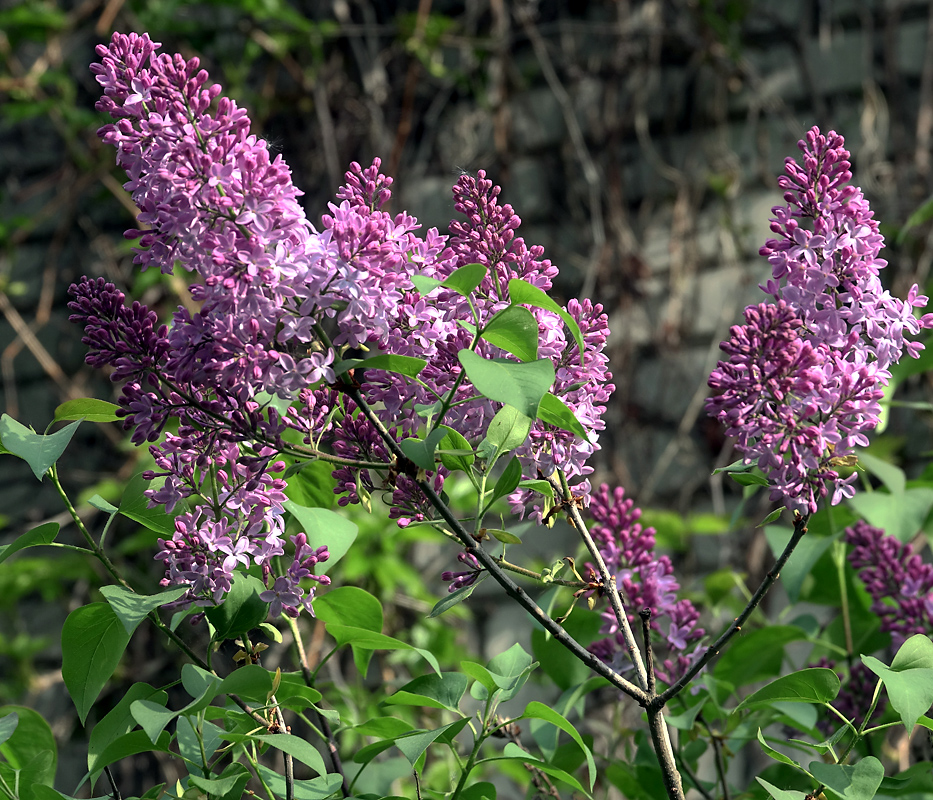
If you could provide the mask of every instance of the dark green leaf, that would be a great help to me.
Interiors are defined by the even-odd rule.
[[[88,767],[91,779],[92,789],[104,765],[111,762],[102,762],[101,757],[111,745],[131,731],[137,724],[130,711],[131,704],[138,700],[148,700],[157,704],[164,704],[167,698],[166,693],[145,683],[135,683],[126,692],[115,707],[96,724],[91,732],[88,747]]]
[[[23,770],[20,774],[20,796],[28,797],[29,793],[28,788],[35,784],[53,785],[57,764],[57,746],[50,727],[41,715],[32,709],[16,705],[0,706],[0,720],[15,716],[17,720],[14,731],[0,746],[0,754],[7,762],[0,764],[0,776],[7,780],[7,786],[14,786],[13,770]]]
[[[30,787],[33,800],[79,800],[72,796],[64,794],[47,785],[39,784],[35,784]],[[90,799],[92,800],[111,800],[112,795],[105,795]]]
[[[933,705],[933,643],[925,634],[917,634],[903,643],[889,667],[876,658],[862,655],[862,662],[883,681],[891,704],[901,717],[903,723],[909,734],[917,722]]]
[[[294,800],[324,800],[330,797],[340,789],[343,779],[340,774],[327,774],[308,780],[293,780],[292,789]],[[264,783],[269,786],[275,795],[280,798],[287,798],[286,782],[283,776],[261,764],[257,768]]]
[[[458,712],[459,703],[467,687],[468,679],[466,675],[453,672],[443,672],[418,677],[403,686],[395,693],[384,700],[382,705],[410,705],[443,708]]]
[[[438,429],[444,431],[444,436],[437,444],[438,451],[442,464],[450,471],[461,470],[468,473],[475,460],[475,455],[468,441],[457,431],[444,425]]]
[[[482,338],[494,345],[514,355],[524,362],[537,360],[539,333],[538,324],[532,313],[523,307],[512,305],[496,313],[483,329]]]
[[[187,587],[177,587],[156,595],[148,596],[137,594],[117,585],[101,587],[101,594],[105,597],[130,636],[139,624],[148,614],[152,610],[178,599],[187,591]]]
[[[933,197],[928,199],[912,212],[898,233],[895,240],[898,245],[903,243],[911,229],[928,221],[933,218]]]
[[[315,597],[313,604],[316,618],[326,623],[337,623],[380,633],[383,626],[383,609],[378,599],[363,589],[350,586],[342,586],[328,591]]]
[[[535,286],[519,279],[511,279],[508,285],[509,295],[512,303],[541,308],[557,314],[568,327],[577,345],[581,360],[584,349],[583,339],[578,323],[569,313],[562,308],[542,290]]]
[[[466,788],[461,794],[462,800],[497,800],[497,795],[495,785],[489,782],[481,781]]]
[[[780,579],[792,602],[797,602],[805,579],[810,575],[815,564],[841,535],[841,531],[834,536],[819,536],[811,532],[802,538],[781,572]],[[793,531],[782,527],[770,526],[765,529],[766,538],[776,558],[781,554],[790,540]]]
[[[308,742],[302,738],[288,733],[256,735],[254,740],[266,743],[292,756],[311,768],[320,775],[325,775],[327,771],[321,754]]]
[[[92,422],[114,422],[122,419],[115,412],[119,409],[118,405],[105,401],[92,398],[80,398],[63,403],[56,408],[54,414],[54,421],[73,420],[84,420]]]
[[[840,681],[834,670],[822,668],[809,668],[778,678],[746,698],[736,707],[735,712],[743,709],[771,705],[775,702],[800,702],[820,704],[829,703],[837,696],[840,686]]]
[[[92,705],[118,665],[130,637],[125,628],[108,603],[93,603],[77,609],[69,614],[62,629],[62,678],[76,707],[82,725]]]
[[[492,495],[489,501],[490,505],[500,498],[506,496],[516,489],[522,477],[522,468],[521,463],[517,457],[513,457],[509,462],[497,481],[493,490]]]
[[[407,438],[399,443],[400,448],[411,461],[422,469],[431,471],[436,469],[434,452],[440,442],[445,436],[445,430],[438,428],[431,432],[425,439]]]
[[[57,537],[60,527],[57,522],[49,522],[32,529],[19,537],[13,542],[0,548],[0,564],[20,550],[30,547],[50,544]]]
[[[819,761],[810,762],[809,770],[815,779],[845,800],[872,800],[884,777],[884,767],[878,759],[871,756],[867,756],[858,761],[854,766],[829,764]]]
[[[0,416],[0,440],[8,452],[27,461],[37,479],[41,481],[51,466],[56,463],[70,442],[81,421],[75,421],[55,433],[47,435],[38,434],[15,420],[6,413]]]
[[[806,634],[798,628],[791,626],[773,626],[755,631],[743,637],[734,639],[730,647],[717,662],[713,670],[713,675],[718,679],[727,681],[736,687],[750,684],[779,674],[784,656],[784,648],[790,642],[806,638]]]
[[[540,702],[532,701],[526,707],[520,719],[539,719],[547,722],[561,729],[572,738],[583,752],[587,763],[590,789],[592,790],[596,776],[596,765],[591,751],[573,725],[560,714]]]
[[[729,474],[733,481],[741,486],[748,486],[753,485],[768,486],[769,482],[765,477],[757,473],[734,472]]]
[[[773,800],[806,800],[806,795],[802,792],[794,790],[784,790],[776,787],[759,777],[755,777],[758,782],[768,793]]]
[[[288,500],[283,503],[284,508],[291,513],[300,525],[307,537],[309,546],[316,548],[327,545],[330,558],[325,562],[320,563],[315,567],[316,574],[324,574],[344,556],[357,537],[358,527],[344,516],[326,508],[309,508]]]
[[[503,454],[519,447],[524,443],[531,429],[532,419],[519,411],[511,405],[506,404],[497,413],[489,425],[486,436],[477,451],[477,455],[487,460],[490,466]]]
[[[570,408],[560,398],[548,392],[541,399],[537,412],[537,418],[550,425],[575,434],[585,441],[589,441],[586,431]]]
[[[231,694],[236,695],[242,699],[256,702],[265,701],[271,692],[273,683],[273,673],[259,665],[248,664],[238,668],[224,678],[217,689],[217,695]]]
[[[414,357],[391,354],[378,354],[362,361],[360,366],[366,369],[379,369],[413,378],[417,377],[427,364],[426,360]]]
[[[410,733],[396,739],[395,743],[398,748],[413,766],[429,746],[438,738],[445,734],[452,736],[460,732],[471,720],[467,717],[448,724],[434,730]]]
[[[541,398],[548,392],[554,381],[555,373],[553,363],[548,359],[541,359],[531,362],[516,362],[503,359],[486,359],[471,350],[464,349],[458,352],[458,358],[474,388],[484,396],[494,401],[512,405],[527,417],[536,418]]]
[[[228,765],[223,774],[216,778],[210,779],[193,775],[189,776],[189,783],[209,795],[220,797],[232,794],[236,797],[240,797],[251,776],[249,770],[242,764],[234,763]]]
[[[218,641],[235,638],[247,633],[267,618],[270,605],[259,598],[265,587],[260,579],[236,571],[231,582],[231,587],[220,605],[205,608],[205,614],[215,630],[214,638]],[[284,505],[287,509],[291,505],[287,500]]]
[[[439,601],[432,609],[428,617],[432,618],[440,616],[451,608],[467,599],[473,592],[480,582],[485,579],[487,573],[482,573],[474,583],[460,588],[449,594]]]
[[[757,733],[757,737],[762,748],[768,756],[777,761],[802,770],[802,768],[799,763],[773,748],[768,744],[759,728]]]
[[[121,514],[158,533],[163,537],[170,538],[175,534],[175,527],[173,518],[160,507],[148,508],[148,498],[143,494],[149,487],[149,483],[139,473],[132,478],[125,489],[119,508]]]

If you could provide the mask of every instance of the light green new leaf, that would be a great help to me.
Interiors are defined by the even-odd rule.
[[[555,372],[553,364],[548,358],[530,362],[516,362],[505,359],[487,359],[470,350],[463,349],[458,352],[458,358],[476,390],[489,399],[498,402],[511,405],[526,416],[532,418],[537,417],[539,404],[554,382]]]
[[[547,310],[557,314],[567,326],[576,342],[581,359],[584,351],[584,345],[581,331],[577,322],[569,313],[562,308],[542,290],[535,286],[519,279],[511,279],[508,288],[510,299],[513,304],[529,305]]]
[[[425,439],[409,438],[402,440],[399,445],[405,455],[415,464],[422,469],[431,471],[436,469],[434,453],[439,443],[446,435],[445,430],[438,428],[431,432]]]
[[[187,587],[177,587],[156,595],[151,596],[139,595],[121,586],[115,585],[101,587],[101,594],[105,597],[124,626],[128,635],[132,635],[138,625],[148,614],[152,610],[178,599],[187,591]]]
[[[0,548],[0,564],[20,550],[30,547],[50,544],[57,537],[60,527],[58,522],[49,522],[32,529],[19,537],[13,542]]]
[[[574,776],[537,758],[523,749],[513,742],[508,742],[505,746],[501,755],[483,759],[476,762],[477,765],[487,763],[504,760],[514,760],[530,764],[541,771],[566,783],[573,788],[581,792],[587,797],[591,797],[590,793],[584,788]]]
[[[434,618],[439,616],[468,598],[476,588],[485,578],[488,573],[484,572],[479,576],[474,583],[460,588],[449,594],[438,602],[432,609],[427,618]]]
[[[876,758],[868,756],[857,762],[854,766],[846,765],[827,764],[821,761],[811,762],[809,766],[810,773],[818,781],[845,800],[873,800],[884,777],[884,768],[881,762]]]
[[[300,505],[290,500],[283,502],[283,507],[290,512],[301,526],[308,539],[308,545],[315,549],[327,544],[330,556],[327,561],[318,563],[315,568],[316,574],[324,574],[344,556],[357,537],[358,527],[344,516],[326,508],[312,508]]]
[[[380,601],[371,594],[362,589],[351,586],[340,586],[315,597],[313,604],[315,616],[325,623],[333,623],[347,625],[379,633],[382,631],[384,614]]]
[[[92,705],[118,665],[130,637],[122,623],[108,603],[93,603],[77,609],[69,614],[62,628],[62,677],[83,724]]]
[[[477,449],[477,455],[487,460],[490,467],[503,454],[519,447],[524,443],[531,429],[532,419],[519,411],[513,406],[506,404],[497,413],[489,425],[486,436]]]
[[[54,411],[54,421],[75,420],[84,420],[92,422],[114,422],[122,419],[115,412],[121,407],[109,402],[92,398],[81,398],[68,401],[60,405]]]
[[[789,675],[778,678],[746,698],[735,708],[734,713],[744,709],[770,705],[776,702],[798,702],[822,704],[832,701],[838,693],[840,686],[840,681],[834,670],[822,668],[811,668],[798,671]]]
[[[482,338],[494,345],[514,355],[524,362],[535,361],[538,356],[539,331],[537,322],[532,313],[522,306],[513,305],[501,310],[492,317],[483,329]]]
[[[359,366],[366,369],[379,369],[413,378],[417,377],[427,364],[426,360],[414,357],[392,354],[378,354],[361,362]]]
[[[437,444],[437,451],[443,465],[450,471],[460,470],[469,474],[470,469],[475,461],[475,456],[472,448],[467,440],[457,431],[446,426],[440,426],[439,430],[444,431],[445,435]]]
[[[26,461],[40,482],[51,466],[55,464],[69,444],[81,421],[75,421],[55,433],[47,435],[38,434],[15,420],[6,413],[0,416],[0,440],[8,452]]]
[[[806,795],[802,792],[794,790],[784,790],[776,787],[759,777],[755,778],[761,786],[763,786],[773,800],[806,800]]]
[[[583,752],[587,762],[590,790],[592,790],[596,776],[596,765],[591,751],[573,725],[564,717],[549,707],[537,701],[532,701],[526,707],[520,719],[539,719],[549,723],[559,728],[569,735],[577,744]]]

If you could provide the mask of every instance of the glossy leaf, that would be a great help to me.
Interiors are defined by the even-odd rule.
[[[862,655],[862,662],[882,680],[892,706],[898,713],[909,734],[920,717],[928,712],[933,703],[933,643],[925,634],[917,634],[903,643],[889,667],[876,658]]]
[[[445,436],[445,431],[439,428],[432,431],[425,439],[413,438],[407,438],[401,441],[399,445],[405,455],[415,464],[422,469],[431,471],[436,469],[434,453],[439,443]]]
[[[468,441],[458,431],[442,425],[439,429],[444,431],[444,435],[437,444],[438,454],[443,465],[450,471],[461,470],[468,473],[475,460],[474,452]]]
[[[811,668],[798,671],[775,680],[747,697],[735,708],[735,712],[744,709],[770,705],[776,702],[798,702],[822,704],[831,702],[837,696],[840,686],[840,681],[834,670],[822,668]]]
[[[259,597],[266,588],[258,578],[239,572],[235,572],[229,590],[220,605],[205,608],[205,615],[215,630],[214,638],[218,641],[235,638],[247,633],[265,620],[268,615],[269,605]]]
[[[20,536],[13,542],[0,548],[0,564],[20,550],[35,546],[47,545],[54,541],[60,530],[59,522],[48,522],[34,528]]]
[[[379,369],[413,378],[417,377],[427,364],[426,360],[414,357],[392,354],[378,354],[362,361],[360,366],[366,369]]]
[[[503,454],[519,447],[524,443],[530,431],[532,424],[532,418],[525,415],[511,405],[506,404],[497,413],[488,426],[486,436],[477,451],[477,455],[487,460],[490,466]]]
[[[577,346],[581,361],[584,350],[583,338],[577,321],[542,290],[531,284],[519,279],[511,279],[508,285],[509,295],[512,303],[541,308],[557,314],[568,328]]]
[[[533,361],[538,357],[539,330],[537,321],[529,310],[521,306],[512,305],[496,313],[483,328],[482,338],[494,345],[514,355],[524,362]]]
[[[109,585],[101,588],[101,593],[107,600],[126,630],[127,634],[131,636],[139,624],[148,614],[152,610],[178,599],[187,591],[187,587],[177,587],[156,595],[148,596],[137,594],[117,585]]]
[[[292,514],[306,535],[310,546],[316,549],[326,544],[330,555],[329,559],[316,565],[315,574],[324,574],[344,556],[358,536],[358,527],[344,516],[325,508],[309,508],[288,500],[283,503],[284,508]]]
[[[8,452],[27,461],[37,479],[41,481],[51,466],[56,463],[70,442],[81,421],[75,421],[55,433],[47,435],[39,434],[18,422],[8,415],[4,413],[0,418],[0,440]]]
[[[548,392],[554,381],[555,373],[553,364],[548,358],[530,362],[516,362],[505,359],[487,359],[470,350],[463,349],[458,352],[458,358],[472,384],[480,394],[494,401],[512,405],[527,417],[536,418],[542,397]]]
[[[350,586],[340,586],[315,597],[313,604],[316,617],[323,622],[341,624],[376,632],[381,632],[383,625],[383,612],[382,605],[376,597],[362,589]]]
[[[521,538],[514,534],[506,530],[487,528],[485,532],[496,539],[500,542],[506,544],[521,544],[522,542]]]
[[[827,764],[821,761],[810,762],[809,769],[812,776],[844,800],[873,800],[884,777],[884,767],[878,759],[871,756],[862,758],[854,765]]]
[[[115,412],[121,407],[110,402],[93,398],[81,398],[68,401],[60,405],[54,411],[54,421],[75,420],[85,420],[91,422],[114,422],[122,420]]]
[[[77,609],[69,614],[62,629],[62,677],[83,724],[92,705],[118,665],[129,640],[130,636],[110,605],[106,603],[93,603]]]
[[[547,393],[541,399],[537,413],[537,418],[550,425],[573,433],[585,441],[590,441],[586,431],[573,412],[561,399],[551,393]]]
[[[19,777],[21,796],[28,797],[30,787],[35,784],[52,786],[55,777],[57,764],[57,748],[55,739],[49,725],[39,713],[27,707],[15,705],[0,706],[0,721],[15,717],[15,728],[0,746],[0,754],[7,763],[0,762],[0,774],[7,782],[8,787],[14,785],[13,770],[22,770]]]

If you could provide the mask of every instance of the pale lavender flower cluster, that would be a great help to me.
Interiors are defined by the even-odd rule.
[[[666,555],[658,556],[655,552],[655,530],[640,525],[641,510],[634,507],[633,499],[624,497],[624,489],[618,487],[612,491],[604,483],[592,495],[589,512],[594,522],[591,532],[611,574],[615,579],[627,611],[630,623],[635,624],[638,611],[650,609],[650,626],[663,637],[667,651],[664,658],[655,660],[656,673],[663,682],[670,683],[687,670],[702,653],[699,648],[686,652],[705,632],[697,626],[700,614],[689,599],[678,600],[679,583],[674,576],[671,561]],[[613,612],[607,608],[602,613],[604,623],[601,633],[607,637],[593,643],[589,649],[602,660],[619,669],[628,668],[626,646]]]
[[[924,345],[904,338],[933,326],[933,313],[916,319],[912,311],[928,303],[915,284],[904,303],[882,288],[879,272],[887,263],[877,257],[884,241],[861,190],[847,184],[852,176],[843,138],[834,132],[824,136],[814,127],[798,145],[803,153],[803,167],[788,157],[785,177],[778,179],[787,205],[773,208],[772,230],[782,238],[769,240],[761,250],[773,266],[772,278],[762,287],[775,301],[745,309],[746,324],[731,328],[731,339],[721,347],[730,356],[713,370],[708,383],[715,393],[707,402],[707,410],[725,424],[747,463],[756,462],[771,483],[771,500],[782,500],[789,509],[804,514],[816,512],[818,499],[828,494],[828,484],[834,483],[833,504],[853,495],[854,474],[840,481],[838,467],[856,446],[867,445],[867,433],[878,425],[883,388],[890,380],[888,369],[905,352],[916,358]]]
[[[933,565],[924,562],[919,554],[914,552],[913,547],[860,520],[845,531],[845,541],[852,546],[848,559],[862,581],[873,601],[871,609],[881,619],[881,629],[892,634],[893,645],[898,646],[915,634],[929,635],[933,629]]]

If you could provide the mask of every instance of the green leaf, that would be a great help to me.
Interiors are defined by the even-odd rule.
[[[805,639],[807,634],[795,626],[771,626],[751,633],[741,638],[736,638],[714,667],[713,674],[717,679],[724,680],[737,687],[746,685],[775,676],[780,672],[784,656],[784,648],[789,642]]]
[[[933,218],[933,197],[930,197],[916,209],[912,212],[898,233],[895,240],[897,245],[901,245],[906,238],[909,231],[913,228],[924,223]]]
[[[505,544],[521,544],[522,542],[521,538],[514,534],[505,530],[498,529],[486,528],[484,531],[499,541]]]
[[[714,469],[712,474],[714,475],[722,473],[740,473],[749,472],[756,468],[754,463],[746,463],[742,458],[724,467]]]
[[[294,800],[324,800],[330,797],[340,789],[343,779],[340,774],[327,774],[308,780],[295,780],[291,783]],[[273,770],[259,763],[258,771],[264,783],[269,786],[277,797],[284,798],[288,796],[285,778]]]
[[[505,359],[487,359],[470,350],[465,349],[458,352],[458,359],[476,390],[489,399],[514,406],[518,411],[533,419],[537,416],[539,404],[554,382],[555,372],[553,364],[548,358],[530,362],[516,362]]]
[[[94,764],[94,772],[91,776],[95,782],[103,770],[107,766],[128,757],[145,752],[171,752],[169,747],[172,738],[168,732],[163,731],[155,744],[143,730],[134,730],[116,738],[105,746],[96,756]]]
[[[105,401],[92,398],[80,398],[63,403],[56,408],[54,414],[54,421],[73,420],[84,420],[92,422],[113,422],[122,420],[115,412],[119,409],[118,405]]]
[[[759,784],[764,787],[773,800],[806,800],[806,795],[802,792],[794,790],[783,790],[776,787],[759,777],[755,777]]]
[[[458,431],[446,426],[440,426],[439,430],[444,431],[445,435],[437,444],[438,451],[442,464],[450,471],[462,470],[468,474],[475,460],[475,456],[472,448],[469,443]]]
[[[0,548],[0,564],[20,550],[30,547],[50,544],[57,537],[60,527],[58,522],[49,522],[32,529],[19,537],[13,542]]]
[[[796,548],[781,572],[780,579],[792,602],[798,602],[805,579],[810,575],[815,564],[841,535],[841,531],[834,536],[820,536],[811,531],[799,541]],[[765,530],[766,539],[776,558],[781,554],[790,540],[793,531],[779,526],[768,526]]]
[[[26,461],[40,482],[51,466],[55,464],[69,444],[81,421],[75,421],[55,433],[47,435],[38,434],[15,420],[6,413],[0,416],[0,440],[8,452]]]
[[[288,498],[297,505],[305,507],[332,509],[336,504],[337,498],[333,491],[336,483],[332,476],[334,465],[322,460],[297,462],[286,470],[287,485],[284,491]]]
[[[763,475],[756,473],[733,472],[728,474],[736,484],[743,486],[748,486],[752,485],[769,486],[769,482]]]
[[[902,495],[906,489],[906,476],[904,471],[889,462],[865,452],[860,452],[858,456],[859,462],[866,470],[880,479],[883,484],[887,486],[892,495]]]
[[[411,282],[419,293],[423,295],[427,295],[442,284],[441,280],[422,275],[413,275],[411,278]]]
[[[489,782],[481,781],[470,786],[463,790],[460,796],[464,800],[497,800],[497,795],[495,785]]]
[[[283,507],[292,514],[308,538],[308,545],[315,549],[327,544],[330,559],[315,566],[316,574],[323,574],[343,558],[358,535],[358,526],[343,516],[326,508],[309,508],[288,500],[283,503]]]
[[[302,710],[312,707],[322,699],[321,693],[317,690],[307,686],[302,673],[282,673],[279,688],[275,696],[281,706],[295,710]]]
[[[828,764],[821,761],[810,762],[809,771],[815,779],[845,800],[872,800],[884,777],[884,767],[878,759],[868,755],[853,766]]]
[[[30,787],[33,800],[79,800],[72,796],[64,794],[47,785],[39,784],[35,784]],[[104,795],[96,798],[90,800],[110,800],[111,795]]]
[[[151,596],[139,595],[121,586],[115,585],[101,587],[101,594],[105,597],[124,626],[128,635],[132,635],[138,625],[148,614],[152,610],[178,599],[187,591],[187,587],[177,587],[156,595]]]
[[[131,714],[143,730],[151,743],[157,742],[168,724],[183,711],[173,711],[158,703],[146,699],[134,701],[130,706]]]
[[[431,471],[436,469],[434,454],[440,440],[445,437],[445,431],[439,428],[431,432],[425,439],[409,438],[403,440],[398,444],[406,456],[415,464],[422,469]]]
[[[323,622],[341,624],[376,632],[381,632],[383,625],[383,610],[380,601],[374,596],[362,589],[350,586],[342,586],[328,591],[315,597],[313,604],[316,617]]]
[[[482,759],[476,762],[476,765],[505,760],[513,760],[533,765],[537,769],[560,780],[589,797],[591,796],[578,780],[568,773],[541,760],[524,750],[513,742],[507,742],[501,755]]]
[[[235,572],[231,583],[231,587],[220,605],[205,608],[205,614],[215,630],[214,639],[218,641],[235,638],[247,633],[268,617],[269,604],[260,599],[260,595],[266,588],[258,578],[239,572]],[[286,501],[286,509],[290,504]]]
[[[568,327],[577,345],[581,360],[584,349],[583,339],[578,323],[569,313],[562,308],[542,290],[535,286],[519,279],[511,279],[508,285],[509,295],[512,303],[541,308],[557,314]]]
[[[0,745],[7,741],[13,734],[19,722],[19,716],[14,712],[0,718]]]
[[[477,455],[487,460],[490,466],[503,454],[519,447],[524,443],[530,431],[533,419],[524,415],[513,406],[506,404],[497,413],[489,425],[486,436],[477,451]]]
[[[382,705],[418,706],[447,709],[459,714],[459,703],[467,688],[468,678],[464,674],[452,672],[443,672],[418,677],[403,686],[399,690],[382,701]]]
[[[834,670],[822,668],[809,668],[778,678],[747,697],[734,709],[733,713],[743,709],[771,705],[775,702],[799,702],[821,704],[829,703],[837,696],[840,686],[840,681]]]
[[[0,719],[6,720],[12,716],[16,718],[15,728],[9,737],[0,746],[0,753],[7,763],[0,763],[0,774],[11,788],[14,784],[13,770],[22,770],[19,776],[21,797],[29,797],[28,789],[35,784],[52,786],[55,777],[57,764],[57,746],[50,727],[41,715],[32,709],[16,705],[0,706]]]
[[[93,728],[89,739],[87,764],[93,787],[103,767],[112,762],[102,762],[102,756],[111,745],[135,728],[136,722],[130,711],[131,704],[138,700],[148,700],[152,702],[164,704],[167,699],[166,693],[145,683],[134,683],[127,691],[115,707],[102,718]]]
[[[439,616],[468,598],[479,584],[486,578],[485,572],[478,577],[474,583],[460,588],[449,594],[435,604],[427,618],[434,618]]]
[[[552,499],[554,498],[554,492],[553,488],[547,480],[537,479],[526,479],[519,482],[519,487],[532,490]]]
[[[777,761],[802,770],[800,764],[784,754],[776,750],[769,745],[765,739],[759,727],[757,734],[758,740],[762,748],[768,756]]]
[[[496,313],[485,326],[482,333],[482,338],[494,345],[514,355],[524,362],[537,360],[539,335],[538,323],[530,311],[521,306],[512,305]]]
[[[564,731],[573,739],[583,752],[587,762],[590,790],[592,790],[596,776],[596,765],[591,751],[573,725],[560,714],[539,702],[533,700],[526,707],[520,719],[539,719],[549,723]]]
[[[898,712],[906,729],[910,733],[919,719],[933,706],[933,643],[925,634],[917,634],[903,643],[889,667],[876,658],[869,656],[861,656],[863,663],[882,680],[893,708]]]
[[[329,624],[326,630],[332,635],[339,645],[352,644],[354,648],[360,648],[366,650],[410,650],[416,652],[424,658],[437,673],[441,671],[436,658],[431,652],[411,645],[389,636],[360,628],[337,624]]]
[[[82,726],[92,705],[118,665],[129,640],[130,636],[110,605],[106,603],[93,603],[74,610],[67,618],[62,629],[62,678],[76,707]]]
[[[503,703],[515,696],[527,680],[528,676],[539,664],[517,643],[509,649],[490,660],[485,668],[470,662],[461,662],[461,670],[480,681],[471,688],[471,693],[476,699],[485,700],[489,691],[500,691],[499,698]],[[490,689],[491,684],[495,686],[494,690]]]
[[[414,357],[391,354],[378,354],[362,361],[360,366],[366,369],[379,369],[413,378],[417,377],[427,364],[426,360]]]
[[[570,408],[560,398],[548,392],[541,399],[537,412],[537,418],[550,425],[575,434],[585,441],[589,441],[586,431]]]
[[[205,793],[220,798],[231,794],[236,797],[241,797],[243,791],[251,776],[247,767],[239,763],[233,763],[228,765],[222,774],[216,778],[211,779],[194,775],[189,776],[189,784],[201,789]]]
[[[522,467],[518,457],[512,457],[505,469],[498,479],[494,488],[488,505],[490,505],[500,498],[506,496],[516,489],[522,477]]]
[[[224,678],[217,689],[217,695],[236,695],[243,699],[257,702],[266,700],[272,691],[273,685],[273,673],[257,664],[247,664],[238,668]]]
[[[174,519],[160,507],[148,508],[148,499],[143,493],[149,488],[149,484],[139,472],[128,483],[119,507],[119,512],[123,515],[154,531],[167,538],[171,538],[175,532]]]
[[[453,271],[441,284],[443,287],[451,289],[465,297],[475,290],[480,284],[485,277],[488,271],[487,266],[477,263],[472,263],[463,266]]]
[[[327,771],[321,754],[308,742],[300,737],[286,733],[257,735],[253,738],[257,741],[266,743],[292,756],[315,771],[320,775],[325,775]]]
[[[933,505],[933,489],[928,486],[919,486],[908,489],[901,494],[889,494],[883,491],[876,491],[868,493],[858,493],[849,500],[849,505],[872,526],[882,528],[890,535],[895,536],[900,542],[909,542],[923,526]]]
[[[431,731],[414,732],[397,738],[395,744],[413,767],[429,745],[445,734],[452,737],[458,733],[470,722],[470,718],[466,717]]]
[[[413,730],[413,726],[409,723],[401,719],[394,717],[376,717],[352,728],[355,733],[364,736],[374,736],[383,739],[394,739]]]

